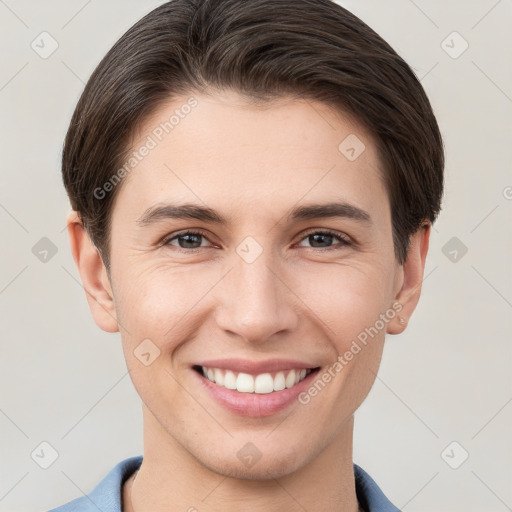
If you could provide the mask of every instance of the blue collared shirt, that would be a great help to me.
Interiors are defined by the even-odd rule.
[[[135,456],[123,460],[114,466],[89,494],[75,499],[59,507],[53,509],[48,512],[122,512],[121,501],[123,484],[141,465],[143,456]],[[353,464],[354,468],[356,493],[360,506],[367,512],[401,512],[386,497],[373,479],[358,465]]]

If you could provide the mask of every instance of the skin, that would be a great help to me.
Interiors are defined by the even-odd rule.
[[[406,264],[399,265],[393,249],[390,205],[376,148],[369,134],[350,118],[322,103],[284,98],[260,108],[233,91],[194,95],[199,103],[125,178],[113,207],[110,276],[74,211],[67,218],[72,250],[95,322],[106,332],[120,332],[127,365],[133,383],[142,400],[144,435],[144,458],[140,470],[123,487],[123,510],[140,512],[185,511],[194,506],[198,511],[358,511],[352,462],[353,415],[372,387],[380,362],[386,333],[397,334],[404,330],[420,295],[430,230],[428,222],[412,236]],[[402,324],[396,315],[307,406],[296,402],[282,412],[267,417],[245,418],[222,407],[203,390],[189,366],[200,360],[228,357],[257,360],[289,357],[327,368],[350,347],[352,341],[398,301],[401,305]],[[229,220],[227,227],[193,219],[164,219],[144,227],[136,222],[155,203],[192,202],[215,209]],[[342,200],[369,213],[370,223],[341,217],[288,222],[286,215],[294,206]],[[134,134],[132,148],[138,148],[157,125],[187,101],[188,95],[160,107]],[[356,134],[367,149],[352,163],[337,148],[349,134]],[[248,235],[254,238],[264,251],[253,263],[246,263],[235,250]],[[208,238],[193,238],[190,250],[176,237],[167,245],[157,245],[163,237],[188,229],[202,229]],[[148,337],[161,353],[148,367],[133,355],[137,346]],[[245,467],[236,454],[249,441],[263,454],[253,467]],[[316,241],[307,235],[327,229],[339,232],[349,243],[335,237]]]

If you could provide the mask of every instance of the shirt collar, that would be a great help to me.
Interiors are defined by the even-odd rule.
[[[125,459],[114,466],[89,494],[76,499],[60,507],[53,509],[48,512],[122,512],[121,506],[122,500],[122,488],[124,483],[141,465],[144,456],[141,455]],[[358,501],[365,512],[401,512],[387,498],[374,480],[360,466],[353,464],[354,469],[356,493]]]

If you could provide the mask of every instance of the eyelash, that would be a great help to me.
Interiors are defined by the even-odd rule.
[[[352,243],[349,237],[343,233],[327,229],[322,230],[314,229],[303,235],[299,242],[300,242],[312,235],[316,234],[332,236],[338,239],[341,247],[334,246],[324,248],[306,247],[314,250],[326,251],[339,249],[339,248],[352,245]],[[162,240],[159,246],[169,246],[171,241],[190,235],[200,236],[209,241],[209,239],[206,233],[200,230],[194,231],[190,230],[175,234]],[[171,246],[176,250],[187,253],[194,252],[203,248],[204,247],[190,248],[188,249],[176,246]]]

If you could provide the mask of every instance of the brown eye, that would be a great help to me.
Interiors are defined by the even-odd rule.
[[[185,231],[177,234],[169,238],[162,242],[162,245],[173,246],[183,250],[189,249],[191,250],[198,249],[205,246],[202,243],[203,239],[207,239],[203,233],[199,232],[189,231]],[[170,243],[176,240],[178,245]]]
[[[350,244],[348,237],[342,233],[330,231],[315,231],[307,234],[302,238],[301,242],[307,240],[312,248],[316,249],[320,249],[324,248],[329,249],[336,248],[336,242],[342,247]]]

